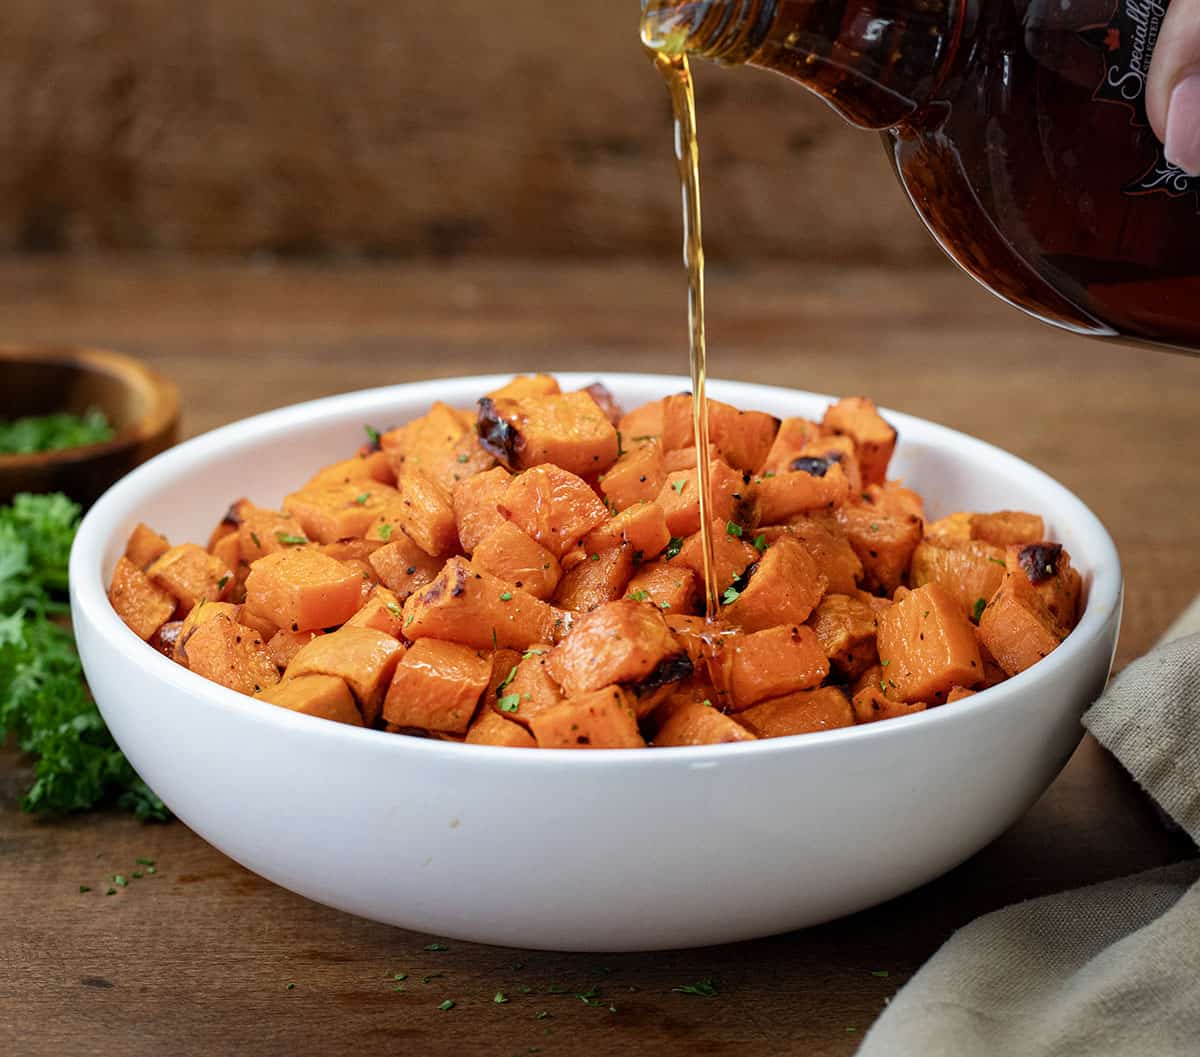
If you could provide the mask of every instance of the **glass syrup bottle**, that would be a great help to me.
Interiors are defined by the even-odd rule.
[[[1169,164],[1145,116],[1144,88],[1151,55],[1169,0],[643,0],[641,33],[647,48],[774,70],[812,90],[852,124],[881,132],[887,155],[908,198],[941,248],[969,274],[1002,299],[1045,322],[1082,334],[1200,349],[1200,180]]]

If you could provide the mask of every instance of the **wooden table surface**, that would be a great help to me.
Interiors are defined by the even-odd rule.
[[[954,929],[985,911],[1028,897],[1109,878],[1195,854],[1190,842],[1163,830],[1153,810],[1111,758],[1087,738],[1065,771],[1031,811],[995,843],[945,877],[889,904],[819,928],[750,943],[684,952],[604,956],[519,952],[455,942],[428,952],[437,938],[377,925],[307,902],[241,869],[179,824],[142,825],[114,813],[35,822],[16,807],[29,767],[11,752],[0,757],[0,1050],[15,1057],[213,1052],[250,1055],[403,1050],[430,1054],[849,1054],[886,1002]],[[1077,492],[1107,523],[1121,550],[1128,579],[1119,665],[1144,651],[1200,588],[1195,522],[1200,515],[1200,361],[1075,338],[1030,323],[952,272],[822,271],[766,267],[710,277],[714,375],[835,392],[869,392],[882,403],[972,432],[1040,465]],[[626,264],[319,268],[95,260],[67,264],[48,260],[0,262],[0,339],[100,343],[142,354],[182,385],[189,433],[284,403],[364,386],[473,372],[544,369],[681,371],[684,365],[683,286],[676,268]],[[132,875],[138,856],[155,860],[155,872],[106,897],[112,874]],[[710,999],[672,990],[711,976],[721,992]],[[602,1003],[590,1006],[572,995],[596,986]],[[408,973],[399,993],[392,975]]]

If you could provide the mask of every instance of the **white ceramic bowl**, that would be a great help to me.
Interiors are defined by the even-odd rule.
[[[673,948],[739,940],[820,923],[894,897],[947,871],[992,840],[1024,812],[1056,776],[1081,737],[1079,717],[1107,680],[1119,624],[1122,590],[1118,556],[1103,526],[1078,498],[1032,466],[975,439],[902,414],[885,412],[901,433],[894,471],[925,496],[934,515],[957,509],[1023,508],[1041,512],[1084,576],[1086,606],[1081,622],[1061,647],[1026,673],[964,701],[889,722],[803,736],[711,747],[600,751],[536,751],[453,744],[351,728],[262,704],[192,675],[138,640],[109,608],[104,588],[130,529],[141,519],[178,541],[203,539],[232,499],[245,495],[268,505],[362,441],[364,422],[384,428],[420,414],[437,398],[464,407],[508,378],[495,376],[380,388],[283,409],[223,428],[172,449],[130,474],[100,499],[83,522],[70,559],[73,622],[90,687],[116,740],[142,776],[190,828],[244,866],[311,899],[383,922],[455,938],[519,947],[603,951]],[[746,384],[712,382],[713,397],[780,415],[820,416],[828,397]],[[679,377],[614,375],[602,379],[628,407],[687,387]],[[588,384],[595,376],[563,376],[564,388]]]

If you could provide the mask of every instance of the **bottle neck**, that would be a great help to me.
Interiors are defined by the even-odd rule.
[[[850,122],[863,128],[882,129],[906,122],[930,97],[957,48],[965,0],[642,0],[641,38],[648,47],[672,53],[684,52],[728,65],[749,65],[778,72],[814,91]]]

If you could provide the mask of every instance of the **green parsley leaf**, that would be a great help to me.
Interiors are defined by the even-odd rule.
[[[887,667],[890,663],[890,659],[881,659],[880,662],[881,667]]]
[[[871,975],[876,977],[885,978],[889,977],[890,974],[888,970],[871,970]]]
[[[147,857],[138,857],[134,860],[138,865],[149,866],[155,866],[155,860]]]
[[[671,486],[676,493],[677,494],[681,494],[687,482],[686,478],[673,481]]]
[[[13,420],[0,420],[0,455],[31,454],[99,444],[113,439],[116,433],[102,410],[90,407],[83,415],[60,412],[45,415],[21,417]]]
[[[408,973],[398,972],[393,974],[393,979],[398,982],[403,981],[408,979]]]
[[[294,990],[296,986],[294,982],[288,982],[285,987],[285,990],[290,991]]]
[[[531,648],[523,653],[523,659],[529,659],[534,656],[541,656],[545,654],[546,650],[538,648]]]
[[[463,464],[467,463],[469,459],[469,454],[463,453],[458,455],[457,459],[458,463]]]
[[[726,522],[726,531],[727,535],[737,538],[742,538],[744,529],[739,525],[731,520]]]
[[[518,666],[514,665],[505,678],[497,687],[497,692],[504,689],[512,682],[516,675]]]
[[[683,538],[677,537],[672,537],[667,547],[664,552],[664,557],[669,560],[677,556],[680,552],[684,542]]]
[[[658,604],[660,609],[665,610],[663,611],[671,609],[671,604],[667,601],[663,601]]]
[[[765,534],[760,533],[753,539],[753,546],[760,554],[766,551],[766,541]]]
[[[439,1011],[448,1011],[454,1008],[456,1003],[452,1000],[448,999],[440,1003],[438,1007]]]
[[[550,1018],[551,1014],[545,1010],[538,1010],[534,1015],[535,1020],[544,1020]]]
[[[251,531],[250,534],[252,540],[256,548],[260,550],[263,549],[259,538],[257,534],[253,531]]]
[[[987,560],[998,565],[1002,567],[1007,568],[1007,564],[1005,560],[990,556],[989,556]]]
[[[725,605],[730,605],[736,601],[740,596],[740,592],[735,586],[731,586],[723,593],[721,601]]]
[[[385,541],[389,541],[393,533],[393,526],[389,523],[384,522],[380,524],[377,531],[379,538]]]
[[[287,546],[307,544],[309,541],[306,536],[282,531],[277,531],[275,534],[276,539],[282,544]]]
[[[142,879],[144,875],[141,871],[135,870],[131,872],[131,878],[136,879]]]
[[[398,619],[402,616],[403,612],[401,606],[393,602],[385,603],[385,608],[395,617]]]
[[[498,698],[497,703],[498,708],[503,712],[514,713],[518,711],[521,698],[519,694],[513,693]]]
[[[120,887],[128,887],[128,880],[123,875],[117,874],[110,878],[113,883]]]
[[[369,424],[364,424],[364,429],[372,447],[378,448],[380,445],[380,432]]]
[[[512,591],[507,591],[502,592],[499,597],[501,601],[506,602],[511,601],[513,597]]]
[[[90,886],[80,884],[79,887],[79,893],[82,894],[89,892],[92,890]]]
[[[112,896],[117,894],[117,889],[110,886],[105,893],[106,896]]]
[[[978,624],[987,605],[987,601],[981,597],[976,599],[973,609],[973,621]]]
[[[146,868],[145,872],[147,876],[156,874],[156,867],[150,866]]]
[[[617,429],[616,434],[618,445],[618,457],[622,456],[625,452],[623,445],[622,433]]]
[[[506,994],[502,991],[497,991],[492,999],[495,1004],[507,1004],[510,1000]]]
[[[217,582],[218,590],[223,590],[230,579],[230,575],[226,574],[221,577]]]
[[[594,553],[590,555],[590,560],[597,563],[600,559],[599,553]]]
[[[428,952],[443,952],[449,950],[448,946],[437,942],[426,945],[423,949]]]
[[[708,998],[717,996],[719,991],[712,978],[710,977],[699,980],[693,984],[674,987],[671,991]]]
[[[353,501],[358,505],[364,505],[370,500],[370,493],[364,492],[357,495]]]
[[[649,598],[648,593],[644,590],[639,589],[631,592],[625,597],[636,602],[644,602]]]

